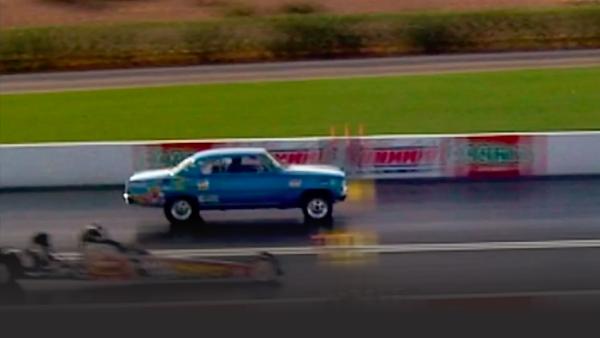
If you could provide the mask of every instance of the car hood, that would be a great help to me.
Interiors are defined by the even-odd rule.
[[[345,173],[340,169],[336,167],[332,166],[322,165],[291,165],[286,167],[286,171],[290,173],[299,174],[313,174],[333,176],[344,177]]]
[[[131,176],[129,180],[132,181],[138,181],[153,180],[167,178],[171,176],[172,176],[172,170],[170,169],[159,169],[157,170],[149,170],[138,172]]]

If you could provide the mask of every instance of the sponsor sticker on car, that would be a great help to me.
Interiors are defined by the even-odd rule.
[[[215,203],[219,202],[219,196],[217,195],[204,194],[198,196],[198,202],[201,203]]]
[[[240,266],[215,263],[178,262],[174,262],[171,266],[172,268],[179,277],[197,277],[220,278],[239,276],[243,276],[245,272],[244,268]]]

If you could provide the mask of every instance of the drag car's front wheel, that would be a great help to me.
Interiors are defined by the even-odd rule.
[[[166,217],[171,224],[176,226],[189,224],[200,220],[198,203],[194,199],[187,197],[179,197],[168,200],[164,207],[164,212]]]
[[[304,215],[305,223],[310,224],[321,224],[326,225],[332,223],[333,204],[330,198],[324,194],[315,193],[307,195],[303,200],[302,206],[302,210]]]
[[[264,282],[276,282],[281,274],[279,266],[275,258],[268,254],[263,254],[257,259],[256,259],[252,265],[252,277],[255,281]]]

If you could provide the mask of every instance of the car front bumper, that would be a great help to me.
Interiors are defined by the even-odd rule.
[[[157,196],[138,195],[138,194],[125,193],[122,195],[124,202],[128,205],[132,205],[152,207],[159,207],[164,205],[165,201],[163,195]]]
[[[342,188],[341,192],[337,199],[339,200],[337,201],[345,201],[347,197],[348,187],[346,182],[344,182]]]
[[[346,200],[347,199],[347,195],[346,193],[342,193],[335,196],[335,201],[338,202],[342,202]]]
[[[128,193],[124,193],[123,196],[123,198],[126,204],[134,204],[134,201]]]

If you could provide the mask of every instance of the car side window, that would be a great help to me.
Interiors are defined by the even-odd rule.
[[[277,167],[276,166],[273,162],[270,157],[264,155],[260,155],[259,158],[260,161],[264,172],[271,172],[275,171]]]
[[[202,175],[207,175],[223,173],[227,172],[227,168],[232,164],[232,158],[228,157],[223,157],[221,158],[217,158],[203,161],[202,165],[200,166],[200,170]]]
[[[242,155],[232,157],[232,161],[227,168],[227,173],[233,173],[231,174],[240,173],[261,173],[266,171],[260,156],[258,155]]]

